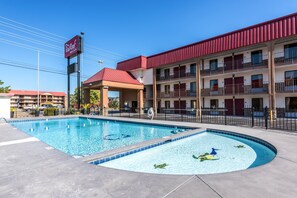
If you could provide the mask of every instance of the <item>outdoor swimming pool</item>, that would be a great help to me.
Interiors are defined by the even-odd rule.
[[[11,125],[23,131],[28,134],[33,136],[53,147],[73,156],[83,156],[105,151],[153,139],[171,135],[177,132],[178,133],[188,130],[189,129],[170,126],[156,125],[127,122],[95,119],[83,118],[72,118],[70,119],[55,119],[31,121],[10,122]]]
[[[165,144],[123,157],[100,164],[101,165],[107,167],[132,171],[149,173],[170,174],[180,174],[184,175],[193,174],[207,174],[228,172],[247,169],[265,164],[274,159],[277,152],[261,143],[241,137],[221,133],[203,132],[202,133],[186,138]]]

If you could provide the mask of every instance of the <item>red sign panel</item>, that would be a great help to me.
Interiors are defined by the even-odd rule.
[[[72,39],[65,43],[64,49],[65,53],[65,58],[71,57],[70,58],[74,57],[78,54],[80,53],[80,47],[81,49],[80,43],[81,45],[80,41],[80,39],[81,41],[80,36],[76,36],[72,38]]]

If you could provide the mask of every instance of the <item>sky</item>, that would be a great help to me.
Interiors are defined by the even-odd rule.
[[[38,75],[36,70],[38,63],[38,49],[40,53],[39,58],[40,68],[54,73],[40,72],[40,90],[49,91],[58,91],[67,92],[67,78],[66,74],[67,62],[63,55],[63,48],[65,42],[81,32],[85,32],[85,51],[82,57],[82,80],[86,80],[104,67],[115,68],[118,62],[141,55],[151,55],[192,43],[282,16],[297,12],[297,0],[251,0],[247,1],[237,0],[130,0],[123,1],[119,0],[85,0],[81,1],[75,0],[52,0],[48,1],[32,0],[1,0],[0,15],[0,80],[4,81],[6,86],[10,85],[12,89],[37,90]],[[71,93],[76,86],[76,77],[74,74],[71,78]],[[97,60],[104,60],[100,65]],[[26,69],[22,67],[30,68],[34,69]],[[115,96],[115,92],[110,95]]]

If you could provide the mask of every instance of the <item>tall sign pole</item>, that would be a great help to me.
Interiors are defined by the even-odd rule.
[[[38,49],[38,86],[37,93],[38,91],[37,96],[37,108],[39,108],[40,104],[40,89],[39,91],[40,87],[40,52]]]
[[[80,54],[78,54],[77,59],[77,97],[78,109],[80,109],[81,101],[81,90],[80,83],[81,85],[80,80]]]
[[[68,83],[67,86],[68,84],[67,89],[67,111],[71,110],[70,109],[70,75],[69,70],[68,68],[67,75],[67,79]],[[70,63],[70,57],[68,57],[67,60],[67,67],[69,67]]]
[[[68,110],[69,112],[70,104],[70,74],[77,72],[77,91],[78,95],[77,96],[77,100],[78,110],[80,110],[81,99],[80,94],[81,96],[80,85],[80,55],[82,52],[83,47],[82,46],[82,37],[78,35],[66,42],[64,47],[65,53],[65,58],[67,58],[68,59],[67,64],[68,84],[68,88],[67,92],[68,96]],[[77,55],[77,63],[70,64],[70,59],[76,57]]]

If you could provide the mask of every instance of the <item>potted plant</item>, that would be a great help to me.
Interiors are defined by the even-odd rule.
[[[14,107],[10,108],[10,117],[13,118],[14,118],[14,113],[15,115],[16,108],[12,108]]]
[[[82,105],[82,109],[83,113],[82,111],[83,114],[87,114],[88,112],[89,107],[90,109],[90,104],[84,104]]]
[[[39,117],[40,113],[40,111],[38,107],[36,107],[35,110],[35,117]]]

